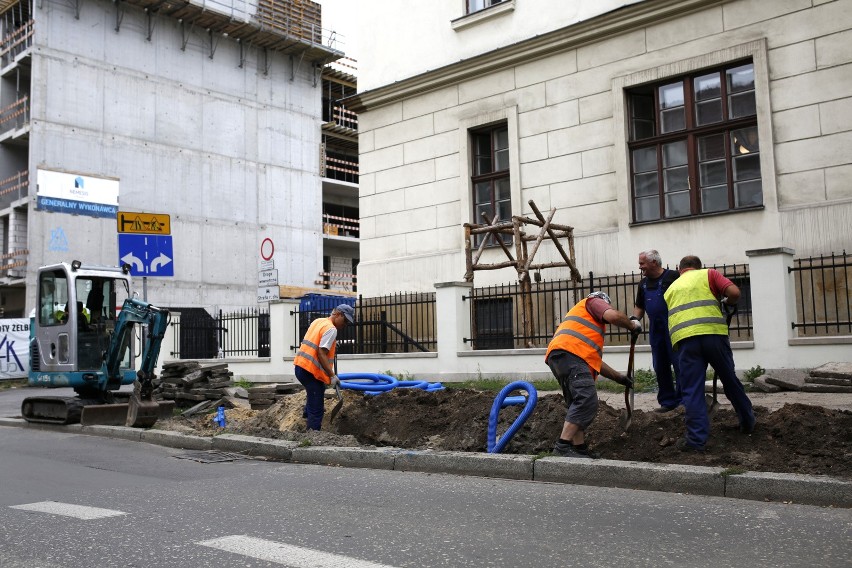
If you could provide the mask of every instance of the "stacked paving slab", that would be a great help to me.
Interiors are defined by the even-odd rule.
[[[798,391],[807,392],[852,393],[852,363],[828,363],[808,372],[790,369],[771,371],[756,378],[754,382],[756,388],[764,392]]]
[[[272,383],[259,386],[252,387],[248,389],[248,400],[252,410],[262,410],[270,407],[283,398],[301,390],[302,386],[298,383]]]

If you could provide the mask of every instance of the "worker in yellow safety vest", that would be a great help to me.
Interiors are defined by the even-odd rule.
[[[595,383],[598,373],[627,387],[634,387],[630,378],[614,370],[602,360],[606,322],[626,329],[636,336],[643,330],[640,322],[613,308],[609,296],[603,292],[594,292],[579,302],[568,312],[548,345],[545,360],[561,386],[567,411],[560,438],[554,445],[553,454],[560,457],[597,458],[597,454],[590,451],[583,434],[595,418],[598,408],[598,399]]]
[[[294,360],[296,378],[305,388],[307,397],[304,415],[307,421],[307,430],[320,430],[324,411],[324,392],[327,386],[336,386],[340,382],[334,371],[333,362],[336,352],[337,334],[349,323],[355,323],[354,308],[347,304],[341,304],[334,309],[329,317],[315,319],[309,326]]]
[[[706,368],[711,365],[722,383],[725,395],[730,400],[739,420],[739,431],[749,435],[755,428],[755,419],[751,402],[736,374],[727,323],[719,305],[733,306],[739,301],[742,292],[732,281],[714,269],[703,269],[699,257],[690,255],[683,258],[679,265],[680,276],[669,287],[664,296],[668,310],[669,333],[678,361],[680,374],[678,382],[682,390],[682,400],[685,410],[686,437],[676,443],[681,451],[704,451],[710,432],[709,416],[705,398]]]

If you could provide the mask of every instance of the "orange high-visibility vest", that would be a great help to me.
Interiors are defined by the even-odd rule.
[[[330,384],[330,377],[322,367],[319,361],[318,352],[320,348],[319,345],[325,332],[334,327],[330,318],[318,318],[311,323],[306,333],[294,360],[294,364],[304,369],[310,373],[318,380],[326,384]],[[336,351],[336,340],[332,345],[328,355],[330,359],[334,358]]]
[[[576,304],[566,315],[548,346],[545,358],[545,362],[553,349],[560,349],[571,353],[586,361],[595,375],[601,371],[602,355],[606,325],[595,320],[585,307],[586,298]]]

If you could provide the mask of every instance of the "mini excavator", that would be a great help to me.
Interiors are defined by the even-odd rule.
[[[77,397],[45,396],[27,397],[22,403],[22,416],[29,422],[94,425],[122,425],[148,428],[159,419],[171,416],[174,403],[170,401],[158,402],[152,399],[154,372],[163,338],[170,321],[170,312],[131,296],[130,266],[115,267],[85,266],[75,260],[40,268],[38,274],[38,293],[35,313],[31,316],[29,385],[48,388],[73,387]],[[139,366],[135,368],[136,342],[134,329],[141,328],[142,345]],[[119,392],[120,386],[133,384],[133,392]]]

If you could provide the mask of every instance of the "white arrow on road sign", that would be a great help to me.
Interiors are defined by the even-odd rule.
[[[161,252],[160,255],[153,260],[150,265],[151,272],[157,272],[158,267],[165,266],[173,260]]]
[[[126,255],[120,259],[123,263],[129,264],[133,266],[136,270],[140,272],[144,270],[144,265],[141,259],[137,258],[132,252]]]

